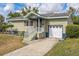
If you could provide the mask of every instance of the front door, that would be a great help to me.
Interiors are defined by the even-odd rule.
[[[44,20],[42,18],[38,18],[37,20],[37,24],[38,32],[44,32]]]

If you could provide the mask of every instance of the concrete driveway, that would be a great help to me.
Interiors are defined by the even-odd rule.
[[[26,46],[22,48],[18,49],[14,51],[4,55],[5,56],[42,56],[46,54],[52,47],[53,49],[53,47],[58,41],[58,39],[50,38],[46,38],[44,39],[40,39],[37,41],[33,42]]]

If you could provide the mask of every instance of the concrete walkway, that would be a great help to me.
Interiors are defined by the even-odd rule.
[[[5,56],[42,56],[46,54],[58,41],[57,39],[45,38],[47,39],[41,39],[38,41],[30,44],[24,47],[9,53],[4,55]]]

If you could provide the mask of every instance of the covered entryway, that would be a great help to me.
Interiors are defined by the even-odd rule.
[[[63,27],[62,25],[49,25],[49,37],[59,38],[62,39]]]

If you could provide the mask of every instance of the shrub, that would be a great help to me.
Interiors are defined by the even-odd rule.
[[[24,31],[19,31],[18,34],[20,36],[24,36]]]
[[[79,16],[73,16],[72,19],[74,24],[78,24],[79,26]]]
[[[67,25],[66,29],[66,33],[67,37],[74,38],[72,37],[77,38],[79,37],[79,25]]]

